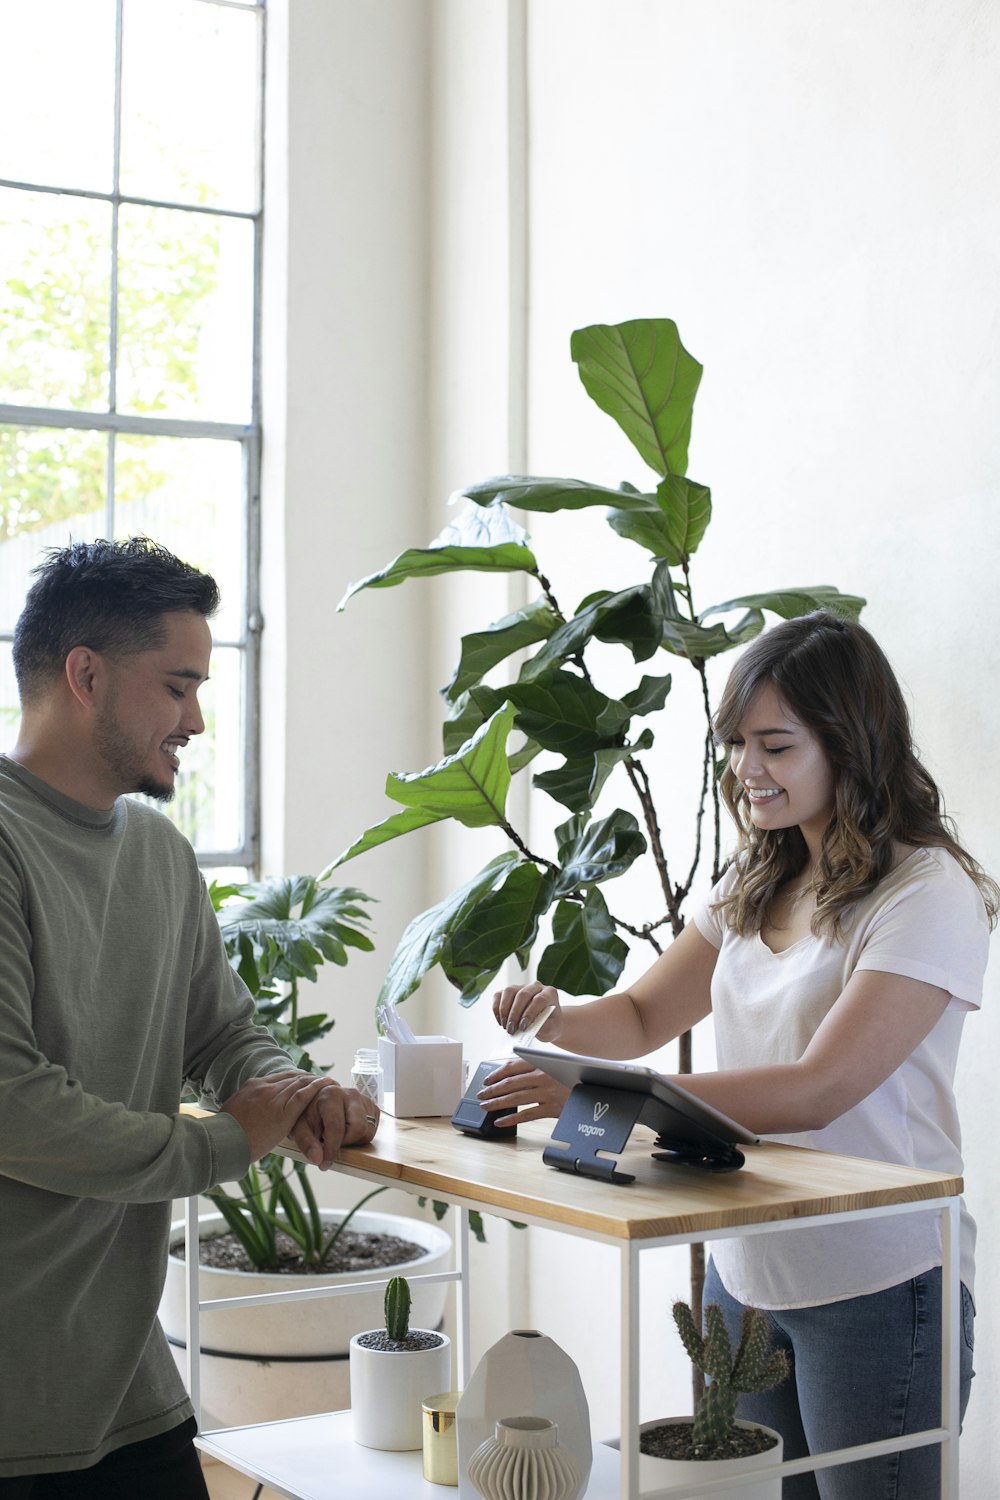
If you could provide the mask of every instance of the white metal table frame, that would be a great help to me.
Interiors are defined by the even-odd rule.
[[[961,1325],[959,1271],[959,1198],[955,1196],[772,1221],[738,1227],[626,1240],[560,1222],[558,1231],[614,1246],[619,1251],[621,1331],[620,1500],[639,1500],[639,1257],[644,1250],[796,1229],[915,1212],[937,1212],[940,1218],[942,1251],[941,1384],[941,1425],[921,1432],[790,1460],[740,1477],[685,1484],[685,1497],[739,1491],[744,1485],[934,1444],[941,1445],[941,1500],[959,1500],[959,1337]],[[188,1387],[196,1416],[200,1416],[200,1313],[217,1309],[316,1299],[384,1288],[389,1280],[371,1280],[330,1288],[325,1287],[199,1302],[198,1197],[186,1202],[186,1291]],[[456,1270],[410,1277],[411,1282],[456,1282],[457,1388],[464,1389],[470,1374],[469,1210],[482,1207],[477,1201],[447,1194],[457,1211]],[[553,1230],[553,1222],[529,1213],[515,1213],[490,1205],[490,1214]],[[676,1495],[675,1487],[642,1492],[642,1500]],[[346,1166],[339,1169],[365,1180],[380,1180],[377,1175]],[[406,1192],[406,1183],[392,1184]]]

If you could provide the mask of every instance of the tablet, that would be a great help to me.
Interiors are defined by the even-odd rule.
[[[616,1114],[624,1096],[629,1096],[631,1124],[642,1122],[658,1132],[657,1145],[663,1148],[661,1159],[694,1164],[717,1170],[731,1170],[744,1162],[738,1146],[758,1144],[759,1138],[743,1126],[647,1066],[548,1051],[540,1048],[514,1047],[515,1054],[572,1089],[582,1088],[595,1099],[595,1119],[604,1120],[608,1113],[597,1098],[599,1091],[610,1091]],[[593,1152],[623,1149],[609,1138],[597,1137],[597,1129],[588,1123],[582,1127],[588,1149],[583,1153],[589,1161]],[[552,1139],[561,1137],[558,1126]],[[574,1131],[582,1129],[574,1122]]]

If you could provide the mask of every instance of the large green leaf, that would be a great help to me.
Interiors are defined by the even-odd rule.
[[[336,608],[341,611],[352,596],[365,589],[395,586],[411,578],[432,576],[459,571],[501,572],[518,571],[537,573],[537,561],[528,547],[515,543],[505,543],[489,547],[443,546],[424,549],[408,549],[399,555],[385,568],[349,586]]]
[[[506,700],[505,694],[498,690],[480,685],[462,693],[450,707],[449,713],[442,726],[442,743],[446,755],[454,755],[502,705]]]
[[[506,744],[514,722],[514,707],[506,705],[495,712],[457,753],[418,773],[388,775],[385,791],[393,800],[436,817],[450,817],[468,827],[498,826],[503,820],[511,773],[506,752]]]
[[[660,483],[655,496],[635,496],[627,508],[619,507],[608,512],[607,520],[617,534],[642,546],[656,557],[664,559],[673,566],[679,566],[688,561],[697,549],[711,519],[711,499],[709,488],[672,473]]]
[[[515,520],[508,509],[502,505],[486,508],[469,502],[442,530],[431,542],[431,547],[452,546],[467,546],[490,547],[505,543],[526,544],[528,534]]]
[[[336,868],[354,857],[393,839],[444,818],[446,814],[429,812],[419,808],[407,808],[370,827],[353,843],[333,860],[322,873],[320,879],[326,879]]]
[[[415,917],[406,928],[391,961],[378,998],[380,1003],[396,1004],[404,1000],[417,989],[424,975],[440,960],[448,945],[452,931],[462,926],[467,916],[489,892],[502,883],[510,869],[518,863],[520,858],[516,851],[508,851],[496,857],[475,876],[436,905]]]
[[[548,513],[599,506],[643,510],[643,502],[653,501],[653,495],[640,495],[631,485],[616,489],[569,478],[553,478],[517,475],[492,477],[463,491],[463,496],[483,507],[513,506],[523,510]]]
[[[501,886],[489,893],[466,913],[461,925],[453,925],[440,961],[443,970],[451,983],[461,990],[461,1003],[469,1004],[479,996],[496,975],[504,961],[513,953],[529,950],[537,935],[539,920],[551,900],[552,882],[533,863],[521,862],[512,868]]]
[[[661,562],[656,565],[650,587],[650,608],[656,621],[662,646],[669,652],[696,661],[705,659],[732,648],[738,642],[730,638],[722,625],[705,627],[681,613],[668,563]]]
[[[662,644],[667,651],[695,662],[707,659],[729,650],[742,643],[742,639],[731,635],[720,625],[704,628],[695,623],[682,620],[664,622]]]
[[[450,682],[442,691],[447,701],[452,704],[470,687],[479,683],[488,671],[515,652],[535,644],[551,635],[560,621],[546,598],[542,597],[497,621],[485,630],[468,635],[462,641],[460,661]]]
[[[700,614],[696,623],[684,618],[679,614],[666,563],[661,563],[656,568],[651,589],[654,610],[660,621],[663,645],[667,650],[694,660],[708,658],[746,644],[764,628],[766,610],[789,620],[821,608],[852,619],[857,618],[866,601],[862,597],[843,594],[831,586],[789,589],[742,596],[711,607]],[[715,617],[743,609],[744,613],[732,626],[725,626],[718,620],[711,624],[706,623]]]
[[[520,748],[511,753],[507,758],[512,775],[516,774],[523,769],[542,752],[542,747],[531,739],[525,738]]]
[[[545,681],[513,684],[506,689],[507,696],[518,709],[516,726],[543,748],[570,756],[577,756],[615,744],[621,737],[629,722],[629,712],[623,705],[601,693],[588,681],[569,671],[558,671]]]
[[[671,687],[672,677],[668,674],[661,677],[643,676],[637,688],[623,695],[621,701],[633,716],[643,716],[662,710]]]
[[[255,996],[275,983],[288,983],[300,979],[315,981],[318,967],[325,961],[346,965],[348,946],[371,952],[373,944],[365,929],[369,916],[358,903],[372,899],[357,889],[341,887],[322,888],[315,877],[274,877],[240,886],[241,901],[224,905],[217,913],[227,953]]]
[[[561,868],[555,883],[555,896],[564,896],[581,887],[606,881],[622,874],[645,852],[647,846],[634,815],[623,810],[617,809],[608,816],[592,823],[586,822],[585,815],[577,815],[557,830]]]
[[[593,325],[573,332],[571,339],[571,356],[578,365],[583,385],[596,404],[617,421],[646,463],[660,476],[686,473],[693,407],[703,367],[683,348],[675,322],[667,319],[641,319],[617,325]]]
[[[653,734],[647,728],[632,745],[600,750],[585,756],[567,759],[561,767],[533,776],[533,784],[575,813],[584,812],[592,808],[614,767],[637,751],[650,748],[653,743]]]
[[[537,653],[526,663],[519,676],[520,682],[529,682],[544,676],[555,666],[574,657],[593,638],[627,644],[636,661],[648,660],[661,645],[661,634],[649,607],[649,584],[639,584],[614,593],[600,591],[584,600],[574,617],[556,629]]]
[[[542,953],[537,968],[537,980],[572,995],[603,995],[611,989],[620,975],[628,953],[627,945],[615,933],[614,924],[601,891],[591,886],[582,905],[568,901],[559,902],[553,914],[553,940]]]
[[[763,611],[770,611],[785,619],[795,618],[819,609],[824,609],[846,618],[856,620],[867,602],[865,598],[842,593],[834,586],[820,585],[771,591],[741,596],[709,608],[698,617],[703,620],[739,609],[748,610],[752,616],[761,615]],[[737,626],[729,633],[736,634],[741,627]]]

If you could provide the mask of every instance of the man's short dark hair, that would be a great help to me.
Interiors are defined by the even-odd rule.
[[[142,535],[121,541],[75,542],[62,549],[50,549],[39,566],[14,633],[13,662],[21,700],[26,703],[61,673],[68,653],[79,645],[109,655],[127,656],[155,648],[164,641],[163,615],[188,610],[207,618],[217,610],[221,598],[215,580]]]

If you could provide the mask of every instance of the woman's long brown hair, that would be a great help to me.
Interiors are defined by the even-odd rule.
[[[1000,908],[1000,889],[958,841],[956,830],[944,811],[938,787],[915,754],[908,711],[898,681],[884,653],[867,630],[824,610],[772,626],[743,653],[731,672],[715,720],[716,739],[723,745],[739,738],[739,728],[759,687],[770,682],[789,711],[817,736],[827,755],[835,776],[835,810],[823,838],[815,886],[817,906],[812,925],[814,933],[841,936],[847,911],[880,883],[891,870],[899,844],[943,848],[959,862],[979,888],[992,928]],[[738,863],[742,872],[734,893],[721,904],[731,926],[743,936],[760,931],[772,901],[786,883],[805,869],[809,853],[798,827],[765,831],[752,825],[745,790],[727,764],[719,788],[739,830]]]

